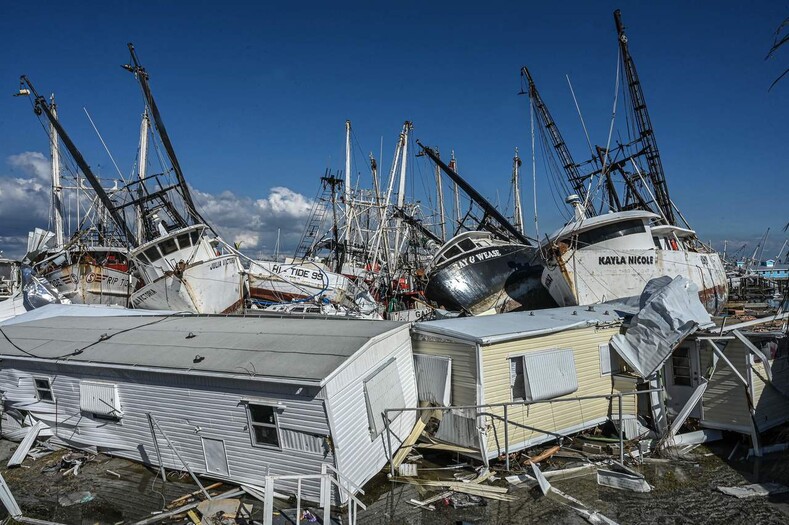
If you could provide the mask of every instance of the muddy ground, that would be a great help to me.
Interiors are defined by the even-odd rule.
[[[789,452],[772,454],[759,460],[739,457],[730,462],[726,460],[733,446],[733,441],[725,441],[705,446],[700,446],[685,456],[666,462],[645,464],[641,469],[654,490],[649,493],[635,493],[598,486],[592,472],[582,477],[552,482],[556,487],[620,524],[789,524],[789,493],[766,498],[738,499],[716,491],[717,486],[735,486],[758,482],[776,482],[789,486]],[[63,474],[57,471],[41,472],[46,466],[56,464],[68,451],[59,451],[38,460],[27,458],[21,468],[0,470],[26,516],[68,524],[106,524],[128,523],[145,518],[163,508],[163,504],[195,490],[196,486],[189,477],[171,474],[164,485],[150,469],[125,460],[99,455],[80,469],[77,476]],[[483,506],[455,508],[441,501],[436,502],[434,511],[419,509],[406,503],[412,498],[422,499],[436,492],[423,492],[415,485],[388,481],[384,473],[368,484],[364,499],[369,509],[359,514],[359,524],[498,524],[521,523],[559,524],[588,523],[575,511],[541,495],[540,489],[521,486],[510,489],[516,501],[509,502],[489,501]],[[63,507],[61,497],[87,491],[93,496],[89,501]],[[4,466],[17,444],[0,440],[0,463]],[[451,478],[455,471],[431,472],[432,477]],[[433,457],[434,463],[453,463],[452,457]],[[559,460],[543,463],[544,471],[559,465]],[[286,502],[278,502],[282,509],[290,505]],[[501,480],[495,483],[507,486],[506,481]],[[259,508],[258,500],[249,500]]]

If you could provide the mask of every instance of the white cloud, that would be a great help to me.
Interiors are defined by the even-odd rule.
[[[202,215],[228,242],[241,243],[241,250],[252,258],[273,253],[279,228],[281,239],[281,251],[285,253],[292,252],[300,238],[313,202],[303,195],[285,187],[275,187],[270,189],[267,196],[258,198],[237,195],[229,191],[213,194],[192,189],[196,201]],[[40,152],[24,152],[7,158],[5,170],[0,171],[0,248],[7,257],[19,257],[25,254],[27,233],[37,227],[47,229],[50,222],[50,163],[48,158]]]

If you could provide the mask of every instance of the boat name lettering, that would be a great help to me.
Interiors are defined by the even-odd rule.
[[[215,261],[210,265],[209,270],[213,270],[227,265],[232,264],[233,260],[232,256],[231,258],[227,258],[222,260],[219,260]]]
[[[494,250],[490,250],[471,255],[464,259],[458,260],[457,264],[460,269],[476,262],[479,262],[500,256],[500,250]]]
[[[632,265],[634,264],[649,265],[654,264],[654,256],[599,256],[598,261],[599,265],[621,265],[628,264]]]
[[[147,299],[157,294],[156,290],[152,289],[151,289],[139,295],[133,299],[133,304],[137,305],[141,303]]]
[[[318,271],[312,271],[302,268],[296,266],[282,267],[278,265],[273,265],[272,268],[273,272],[277,274],[289,272],[291,277],[299,277],[310,278],[314,280],[322,281],[322,272]]]

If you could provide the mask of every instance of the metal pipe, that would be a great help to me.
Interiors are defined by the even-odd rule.
[[[154,428],[154,426],[151,414],[147,413],[148,420],[155,450],[157,456],[157,460],[160,466],[160,470],[163,482],[166,482],[166,475],[159,447]]]
[[[508,406],[504,406],[504,430],[505,452],[505,461],[506,471],[510,471],[509,443],[508,418]]]
[[[395,471],[393,461],[394,454],[392,450],[391,433],[389,425],[388,409],[385,409],[383,415],[385,429],[387,436],[387,453],[388,459],[390,466],[390,471],[391,477],[395,477]]]
[[[152,415],[148,412],[148,416],[155,426],[162,433],[170,447],[187,470],[192,478],[198,486],[207,499],[209,500],[213,499],[203,486],[186,461],[182,457],[172,443],[167,435]]]
[[[621,392],[618,395],[619,426],[619,447],[620,463],[624,463],[624,435],[622,422],[623,418],[623,396]]]

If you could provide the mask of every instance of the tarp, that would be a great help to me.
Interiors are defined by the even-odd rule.
[[[611,340],[611,345],[637,375],[644,378],[652,376],[666,361],[676,347],[689,335],[698,329],[713,326],[711,318],[700,301],[698,286],[680,275],[672,279],[666,275],[649,281],[641,295],[639,302],[640,310],[632,319],[630,325],[625,334],[617,334]]]

